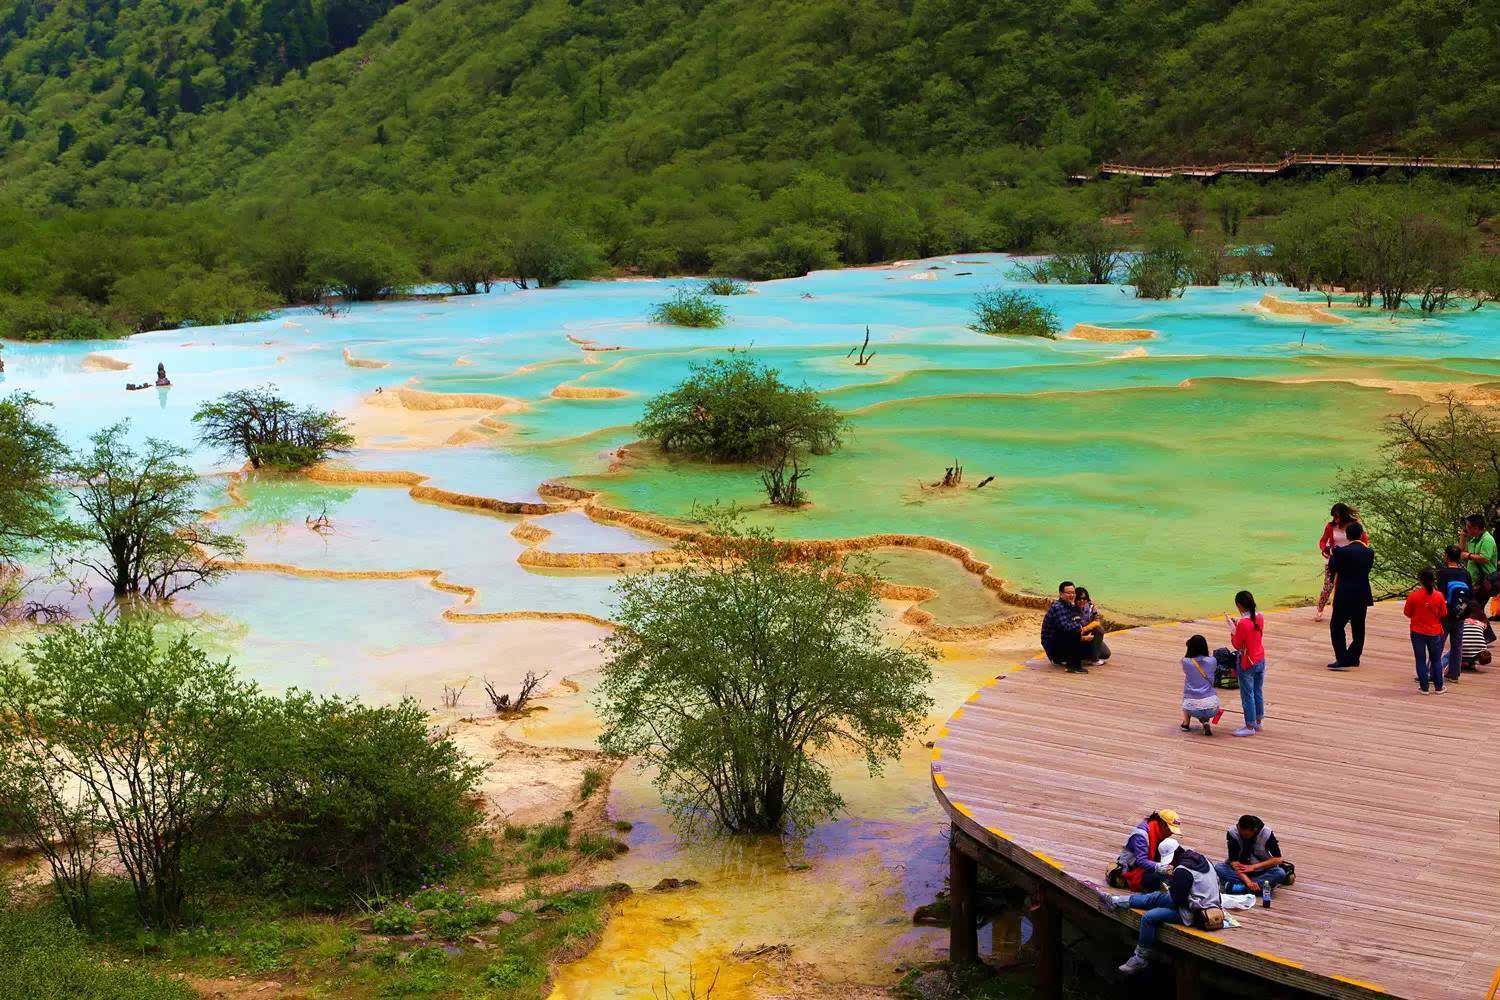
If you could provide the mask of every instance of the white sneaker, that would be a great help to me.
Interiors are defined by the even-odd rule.
[[[1149,967],[1149,961],[1139,954],[1134,954],[1118,968],[1121,973],[1129,975],[1138,973],[1145,970]]]
[[[1245,726],[1234,731],[1233,735],[1237,737],[1249,737],[1257,734],[1257,730],[1253,727]]]
[[[1112,909],[1121,910],[1130,908],[1130,897],[1121,895],[1105,895],[1105,903]]]

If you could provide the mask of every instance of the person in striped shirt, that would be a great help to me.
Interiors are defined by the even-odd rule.
[[[1490,658],[1488,648],[1487,629],[1488,623],[1484,613],[1483,601],[1477,597],[1471,602],[1463,627],[1463,654],[1462,665],[1463,669],[1478,672],[1478,667],[1489,662]]]

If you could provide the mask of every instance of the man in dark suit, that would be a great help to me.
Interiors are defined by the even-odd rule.
[[[1335,660],[1328,664],[1329,669],[1344,670],[1359,666],[1365,638],[1367,609],[1374,603],[1369,579],[1374,557],[1372,549],[1363,541],[1364,531],[1361,525],[1352,522],[1345,527],[1350,543],[1333,549],[1329,561],[1329,570],[1335,578],[1330,629]],[[1351,633],[1346,644],[1345,628]]]

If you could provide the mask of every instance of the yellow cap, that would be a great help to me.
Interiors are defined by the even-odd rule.
[[[1181,835],[1180,816],[1175,810],[1167,809],[1157,809],[1155,815],[1165,823],[1170,832],[1175,835]]]

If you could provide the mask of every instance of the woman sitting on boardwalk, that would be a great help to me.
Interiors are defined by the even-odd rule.
[[[1213,683],[1217,661],[1209,652],[1206,638],[1201,635],[1194,635],[1187,640],[1185,655],[1181,662],[1184,678],[1182,698],[1182,718],[1181,729],[1185,732],[1191,732],[1191,721],[1195,719],[1201,722],[1204,736],[1212,736],[1211,724],[1216,722],[1221,710]]]
[[[1169,809],[1159,809],[1142,821],[1131,833],[1117,858],[1116,865],[1107,875],[1108,884],[1117,888],[1127,888],[1135,892],[1153,891],[1162,885],[1169,866],[1162,861],[1160,844],[1181,832],[1178,813]]]
[[[1263,641],[1265,617],[1257,612],[1255,599],[1249,591],[1242,590],[1235,595],[1235,605],[1241,617],[1228,620],[1231,627],[1230,645],[1239,655],[1238,681],[1244,719],[1244,725],[1233,733],[1236,737],[1254,736],[1262,731],[1265,708],[1263,687],[1266,659]]]

